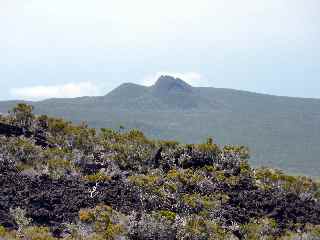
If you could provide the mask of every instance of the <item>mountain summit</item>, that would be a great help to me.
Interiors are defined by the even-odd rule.
[[[180,93],[188,93],[192,92],[192,86],[188,84],[184,81],[178,78],[175,78],[171,76],[165,75],[161,76],[159,78],[153,86],[153,89],[154,91],[162,94],[163,93],[173,93],[171,92]]]
[[[172,111],[182,111],[194,109],[203,109],[204,105],[207,108],[210,103],[207,99],[203,99],[195,87],[193,87],[181,79],[166,75],[159,77],[155,84],[149,87],[130,83],[124,83],[114,90],[105,96],[105,101],[112,103],[111,106],[115,106],[117,108],[135,110],[139,109],[141,111],[151,110]]]

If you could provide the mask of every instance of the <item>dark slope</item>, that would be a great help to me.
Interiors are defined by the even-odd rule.
[[[320,149],[319,145],[320,135],[320,100],[280,97],[235,90],[212,88],[195,88],[180,80],[167,76],[162,76],[154,86],[148,87],[127,83],[122,85],[105,96],[99,97],[85,97],[73,99],[54,99],[33,103],[36,113],[44,113],[56,116],[60,116],[78,122],[85,119],[92,126],[97,128],[104,127],[118,128],[121,124],[128,128],[139,128],[151,137],[173,139],[185,142],[199,142],[210,136],[214,136],[222,144],[245,144],[249,146],[252,152],[251,164],[256,165],[267,165],[283,169],[295,173],[317,176],[320,171]],[[0,107],[0,112],[5,112],[14,106],[16,102],[1,102]]]

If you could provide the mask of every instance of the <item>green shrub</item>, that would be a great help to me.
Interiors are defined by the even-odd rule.
[[[260,168],[255,170],[255,177],[257,185],[263,188],[281,187],[285,190],[293,192],[297,194],[306,192],[314,193],[315,198],[317,196],[317,192],[319,189],[316,182],[314,182],[311,178],[298,176],[293,176],[285,175],[282,171],[268,168]]]
[[[80,221],[88,223],[92,223],[94,227],[95,233],[88,237],[88,239],[105,239],[110,240],[114,239],[118,236],[124,234],[125,230],[124,226],[116,219],[119,218],[119,213],[113,210],[110,206],[104,205],[98,205],[92,209],[81,209],[79,212],[79,217]]]
[[[131,176],[127,179],[131,182],[136,185],[140,187],[147,188],[152,188],[156,186],[160,178],[159,176],[151,175],[134,175],[136,176]]]
[[[32,226],[34,227],[29,227],[24,230],[23,233],[24,237],[29,240],[53,240],[57,239],[52,236],[48,227],[40,227]]]
[[[25,228],[31,223],[32,219],[27,217],[26,216],[26,212],[25,210],[20,208],[21,207],[16,207],[18,208],[12,209],[10,207],[10,214],[13,218],[17,224],[18,226],[18,230],[19,232]]]
[[[166,210],[162,210],[158,212],[160,216],[165,218],[166,219],[171,221],[175,221],[176,217],[176,213],[171,211]]]
[[[33,111],[34,107],[31,105],[29,105],[24,103],[20,103],[16,105],[11,112],[12,115],[14,119],[14,123],[22,127],[26,127],[27,128],[31,127],[33,119],[34,119]]]
[[[201,196],[199,193],[187,194],[182,195],[181,201],[189,207],[192,208],[197,208],[205,210],[211,210],[220,207],[222,203],[223,204],[226,203],[229,199],[228,195],[222,194],[202,195]]]
[[[179,142],[175,141],[165,140],[161,140],[163,141],[158,141],[158,143],[157,144],[162,147],[166,149],[175,149],[179,144]]]
[[[166,176],[166,177],[168,180],[177,181],[183,184],[183,185],[194,186],[198,184],[200,182],[205,179],[205,176],[200,172],[202,171],[194,171],[193,169],[187,168],[189,169],[173,169],[168,172]]]
[[[223,147],[223,152],[225,153],[238,154],[241,160],[245,160],[250,158],[250,155],[249,148],[245,146],[240,145],[227,145]]]
[[[92,183],[99,182],[103,182],[110,181],[111,179],[111,177],[104,174],[104,173],[99,172],[97,173],[96,173],[89,175],[84,176],[84,179]]]
[[[202,217],[195,215],[191,215],[185,220],[185,224],[180,228],[178,229],[177,238],[182,240],[183,239],[204,239],[215,240],[234,239],[230,233],[223,229],[217,224]]]
[[[4,237],[6,233],[6,229],[1,225],[0,226],[0,237]]]
[[[246,224],[241,226],[241,229],[245,236],[245,239],[259,240],[262,239],[271,240],[275,239],[275,237],[277,233],[277,224],[275,220],[273,219],[267,218],[263,218],[261,219],[255,220],[255,219],[250,222]]]
[[[216,154],[220,152],[220,149],[218,145],[213,143],[213,142],[212,138],[209,138],[206,143],[198,144],[199,145],[194,145],[196,149],[198,149],[200,152],[208,154]]]

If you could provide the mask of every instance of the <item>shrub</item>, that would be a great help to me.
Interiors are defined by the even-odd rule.
[[[52,159],[47,162],[49,169],[70,169],[70,167],[71,163],[67,160],[59,159]]]
[[[244,160],[249,159],[250,156],[249,149],[248,147],[240,145],[241,146],[233,145],[227,145],[223,147],[223,152],[226,154],[236,154],[241,158],[239,159]]]
[[[273,240],[275,237],[277,233],[276,229],[277,225],[276,221],[273,219],[267,218],[264,218],[256,220],[251,220],[251,222],[241,226],[241,229],[245,237],[245,239],[259,240],[260,239]]]
[[[316,240],[320,239],[320,225],[313,225],[307,224],[304,230],[305,231],[294,232],[296,231],[288,231],[279,238],[279,240]]]
[[[39,115],[41,116],[37,116],[36,119],[37,126],[41,129],[45,131],[48,130],[48,123],[49,117],[46,115]]]
[[[166,176],[167,179],[170,180],[177,181],[183,184],[184,185],[191,186],[195,186],[200,182],[205,179],[205,176],[200,172],[202,171],[195,171],[189,168],[187,169],[173,169],[168,172]]]
[[[93,210],[91,209],[81,209],[79,212],[79,217],[80,221],[85,222],[93,222],[95,219],[95,215]]]
[[[4,237],[6,233],[6,229],[1,225],[0,226],[0,237]]]
[[[94,226],[95,233],[91,235],[88,239],[114,239],[118,236],[125,233],[125,229],[123,225],[119,223],[119,218],[120,214],[113,210],[110,206],[104,205],[98,205],[92,209],[81,209],[79,213],[79,217],[80,221],[88,223],[92,223]]]
[[[26,217],[26,212],[25,210],[20,208],[21,207],[16,207],[18,208],[12,209],[10,207],[10,213],[13,218],[17,224],[18,226],[18,231],[20,232],[22,230],[30,224],[32,220],[31,218]]]
[[[37,146],[29,139],[21,137],[22,138],[14,139],[8,143],[8,147],[7,149],[12,157],[15,161],[17,163],[21,162],[22,163],[30,165],[34,164],[40,157],[39,158],[39,154],[41,151],[41,147]]]
[[[281,187],[284,190],[293,192],[299,195],[301,193],[313,193],[316,198],[318,189],[317,183],[310,178],[306,177],[295,176],[291,176],[285,175],[282,171],[273,169],[265,168],[255,169],[255,178],[258,185],[263,188]]]
[[[220,150],[220,149],[218,145],[213,143],[213,140],[210,138],[209,138],[206,143],[198,144],[200,145],[195,145],[196,149],[198,149],[200,152],[208,154],[217,154]]]
[[[110,181],[111,179],[111,177],[104,174],[104,173],[99,172],[97,173],[96,173],[89,175],[84,176],[84,179],[92,183],[99,182],[103,182]]]
[[[196,240],[205,239],[209,239],[210,235],[207,224],[204,218],[200,217],[196,215],[192,215],[186,219],[183,226],[179,229],[178,228],[178,233],[177,235],[178,239],[192,239]]]
[[[150,214],[146,214],[143,211],[138,219],[136,215],[132,216],[129,223],[129,232],[128,230],[129,239],[176,239],[177,226],[176,222],[169,220],[165,217],[161,217],[158,212]]]
[[[136,176],[131,176],[127,179],[131,182],[140,187],[147,188],[151,188],[155,186],[159,180],[159,176],[151,175],[134,175]]]
[[[71,123],[62,119],[53,118],[49,118],[48,121],[48,129],[53,136],[64,135],[65,135],[70,132],[71,127]]]
[[[203,195],[197,194],[199,193],[195,193],[193,194],[184,194],[181,199],[182,203],[186,204],[189,208],[198,209],[199,212],[201,209],[208,210],[212,210],[221,206],[221,204],[222,204],[226,203],[229,199],[228,195],[222,194]]]
[[[171,211],[166,210],[162,210],[158,212],[160,216],[165,218],[166,219],[171,221],[175,221],[176,217],[176,213]]]
[[[158,141],[158,145],[161,146],[166,149],[175,149],[179,144],[180,143],[176,141],[162,140],[163,141]]]
[[[32,226],[34,227],[29,227],[24,230],[23,233],[24,237],[29,240],[53,240],[57,239],[52,236],[48,227],[40,227]]]
[[[34,116],[32,112],[33,110],[33,106],[23,103],[19,103],[13,109],[11,113],[13,117],[16,124],[22,127],[29,128],[31,125],[34,118]]]

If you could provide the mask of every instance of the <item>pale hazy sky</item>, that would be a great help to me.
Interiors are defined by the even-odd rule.
[[[182,78],[196,86],[208,86],[230,88],[280,95],[320,98],[320,0],[225,0],[221,1],[209,0],[55,0],[0,0],[0,100],[9,99],[41,99],[51,97],[70,97],[86,95],[102,95],[124,82],[132,82],[150,85],[160,74],[172,74]]]

